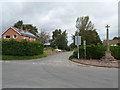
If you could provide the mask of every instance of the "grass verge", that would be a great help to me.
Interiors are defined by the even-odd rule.
[[[49,49],[44,49],[44,53],[53,52],[55,50]]]
[[[2,60],[27,60],[36,59],[46,57],[48,56],[44,54],[40,54],[42,55],[29,56],[14,56],[2,55]]]

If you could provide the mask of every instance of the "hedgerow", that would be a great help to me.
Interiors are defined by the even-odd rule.
[[[101,59],[105,54],[106,47],[102,45],[87,45],[86,48],[86,59]],[[115,59],[119,59],[120,61],[120,46],[111,46],[110,48],[112,56],[116,57],[115,58]],[[85,56],[84,51],[84,47],[82,46],[79,47],[79,53],[80,51],[79,55],[81,59],[82,57],[84,60]],[[74,54],[70,56],[69,59],[77,58],[78,53],[77,50],[77,49],[72,53]]]
[[[12,40],[7,41],[9,40],[3,40],[2,43],[2,54],[5,55],[20,56],[31,56],[41,54],[43,54],[43,44],[37,41],[30,42],[25,40],[20,41]]]

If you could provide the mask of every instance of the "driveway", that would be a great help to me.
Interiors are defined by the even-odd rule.
[[[33,60],[29,60],[23,61],[25,60],[7,61],[3,61],[2,64],[2,76],[3,82],[2,80],[3,88],[118,88],[118,69],[114,68],[105,68],[86,66],[82,65],[69,61],[68,58],[72,53],[70,52],[64,52],[62,53],[61,53],[47,57],[40,59]]]

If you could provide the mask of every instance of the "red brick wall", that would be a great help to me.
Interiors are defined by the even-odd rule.
[[[17,37],[16,40],[20,40],[23,39],[24,36],[22,36],[11,28],[9,28],[4,34],[3,32],[2,38],[4,39],[5,34],[6,35],[10,35],[10,39],[13,38],[13,35],[18,35],[18,39]],[[9,40],[9,39],[8,38],[8,40]]]
[[[14,38],[17,40],[21,40],[25,38],[23,37],[25,36],[21,35],[15,31],[11,28],[9,28],[4,34],[3,32],[2,38],[3,40],[5,35],[10,35],[10,39],[13,38],[13,35],[18,35],[18,38]],[[26,37],[26,40],[34,41],[36,39],[32,38],[29,39],[29,37]],[[9,39],[8,38],[8,40],[9,40]]]

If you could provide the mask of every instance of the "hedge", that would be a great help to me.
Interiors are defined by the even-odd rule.
[[[43,44],[37,41],[30,42],[25,40],[21,41],[11,40],[8,41],[4,40],[2,42],[2,54],[5,55],[20,56],[31,56],[41,54],[43,54]]]
[[[112,56],[113,56],[117,59],[120,60],[120,46],[111,46],[110,48]]]
[[[105,54],[106,47],[102,45],[87,45],[86,48],[86,55],[87,53],[86,58],[89,59],[101,59]],[[111,53],[115,58],[120,60],[120,51],[119,53],[120,49],[120,46],[112,46],[110,47]],[[85,58],[84,52],[84,48],[85,47],[81,46],[79,48],[80,55],[79,53],[80,58]],[[76,49],[73,53],[73,55],[68,58],[70,59],[77,58],[77,53],[78,53]]]

